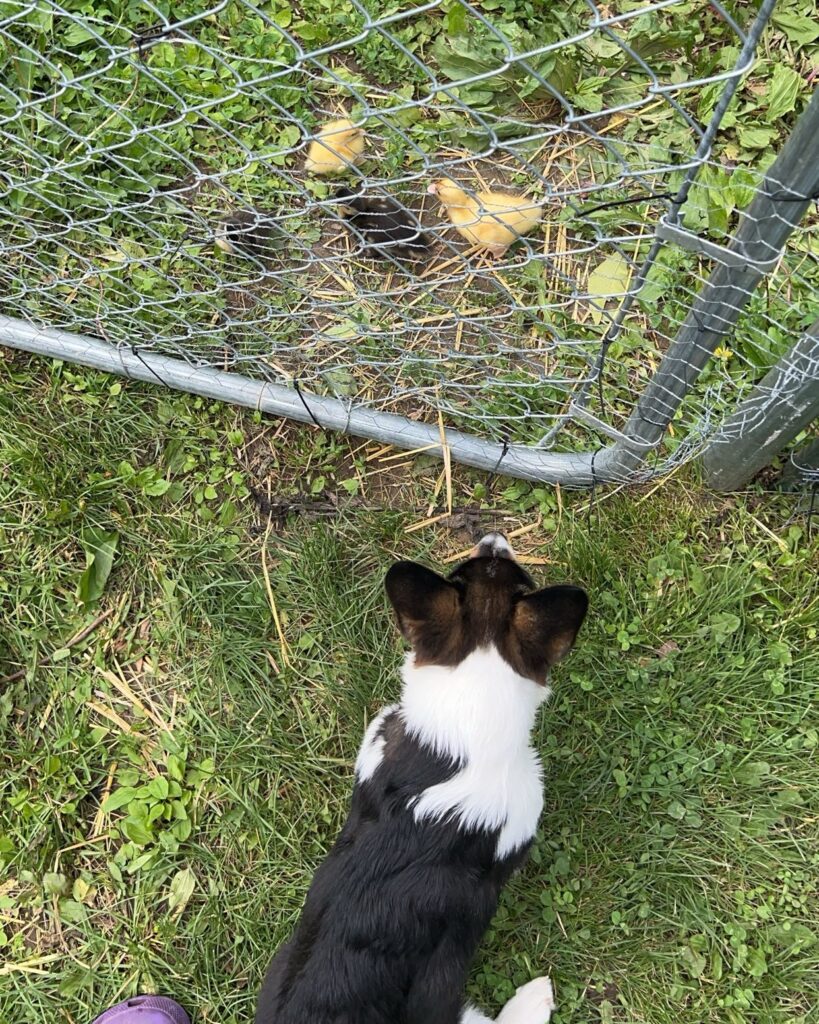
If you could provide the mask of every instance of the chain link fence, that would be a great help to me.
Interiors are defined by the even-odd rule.
[[[214,5],[0,0],[0,186],[4,211],[0,234],[0,344],[63,358],[528,478],[580,486],[663,473],[700,452],[718,426],[819,316],[815,218],[803,219],[819,189],[819,100],[807,105],[794,134],[770,164],[778,121],[804,99],[804,80],[788,62],[810,36],[810,19],[778,15],[776,4],[690,0],[542,3],[531,0],[369,0],[224,0]],[[766,28],[786,33],[791,55],[767,84],[766,126],[743,117],[742,85]],[[449,210],[428,189],[445,178],[462,196]],[[500,232],[515,243],[493,254],[483,242]],[[349,122],[320,148],[315,139],[339,118]],[[452,225],[467,210],[466,231]],[[510,194],[525,212],[511,214]]]

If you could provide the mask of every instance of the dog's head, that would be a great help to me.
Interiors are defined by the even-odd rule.
[[[537,591],[531,578],[518,563],[507,540],[495,532],[484,537],[465,560],[445,578],[414,562],[400,562],[391,567],[386,578],[386,589],[402,633],[413,647],[416,665],[456,666],[475,650],[494,646],[500,654],[520,675],[544,684],[549,670],[571,650],[586,614],[589,599],[580,587],[568,585],[551,586]]]

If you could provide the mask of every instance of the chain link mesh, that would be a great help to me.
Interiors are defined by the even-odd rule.
[[[0,181],[4,206],[0,292],[6,314],[40,326],[82,333],[138,354],[152,352],[296,388],[308,406],[311,394],[453,427],[496,441],[560,452],[593,451],[617,437],[719,255],[686,251],[677,238],[655,239],[657,225],[670,211],[688,233],[727,246],[763,175],[733,142],[709,144],[719,124],[742,131],[740,116],[726,101],[751,62],[747,5],[687,0],[571,2],[556,9],[525,0],[411,2],[324,0],[158,4],[1,0],[0,37],[6,85],[0,86]],[[754,294],[733,334],[689,394],[649,467],[659,473],[697,452],[721,415],[818,315],[815,222],[809,221],[793,238],[765,287]],[[368,197],[399,200],[432,242],[420,263],[373,250],[338,205],[335,180],[306,173],[305,154],[323,124],[344,116],[365,131],[364,160],[346,168],[341,180]],[[526,196],[543,212],[539,226],[497,259],[476,250],[455,232],[427,185],[446,176],[472,193],[487,188]],[[217,247],[225,214],[244,211],[246,232],[232,255]],[[765,149],[765,132],[743,144]]]

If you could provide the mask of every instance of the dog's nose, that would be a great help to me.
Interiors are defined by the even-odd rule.
[[[471,552],[471,557],[501,557],[514,559],[514,551],[506,538],[500,533],[494,532],[488,534],[482,538]]]

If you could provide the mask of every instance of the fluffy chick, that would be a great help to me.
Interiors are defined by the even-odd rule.
[[[432,244],[429,235],[420,228],[417,216],[388,196],[364,196],[346,187],[341,187],[334,196],[339,203],[339,210],[358,235],[364,238],[365,247],[371,255],[402,260],[420,260],[426,255]]]
[[[514,242],[534,229],[542,219],[543,211],[530,200],[523,197],[494,191],[479,191],[469,194],[450,178],[444,178],[432,183],[428,189],[429,193],[438,197],[455,229],[473,245],[479,246],[496,257],[501,257]]]
[[[309,146],[305,167],[308,173],[319,175],[334,175],[342,173],[360,161],[365,148],[365,134],[363,129],[355,125],[347,118],[330,121],[324,125]]]
[[[287,235],[278,225],[274,215],[254,210],[240,210],[222,219],[217,226],[215,232],[215,244],[224,251],[233,255],[249,256],[259,260],[268,260],[280,253],[288,239]]]

